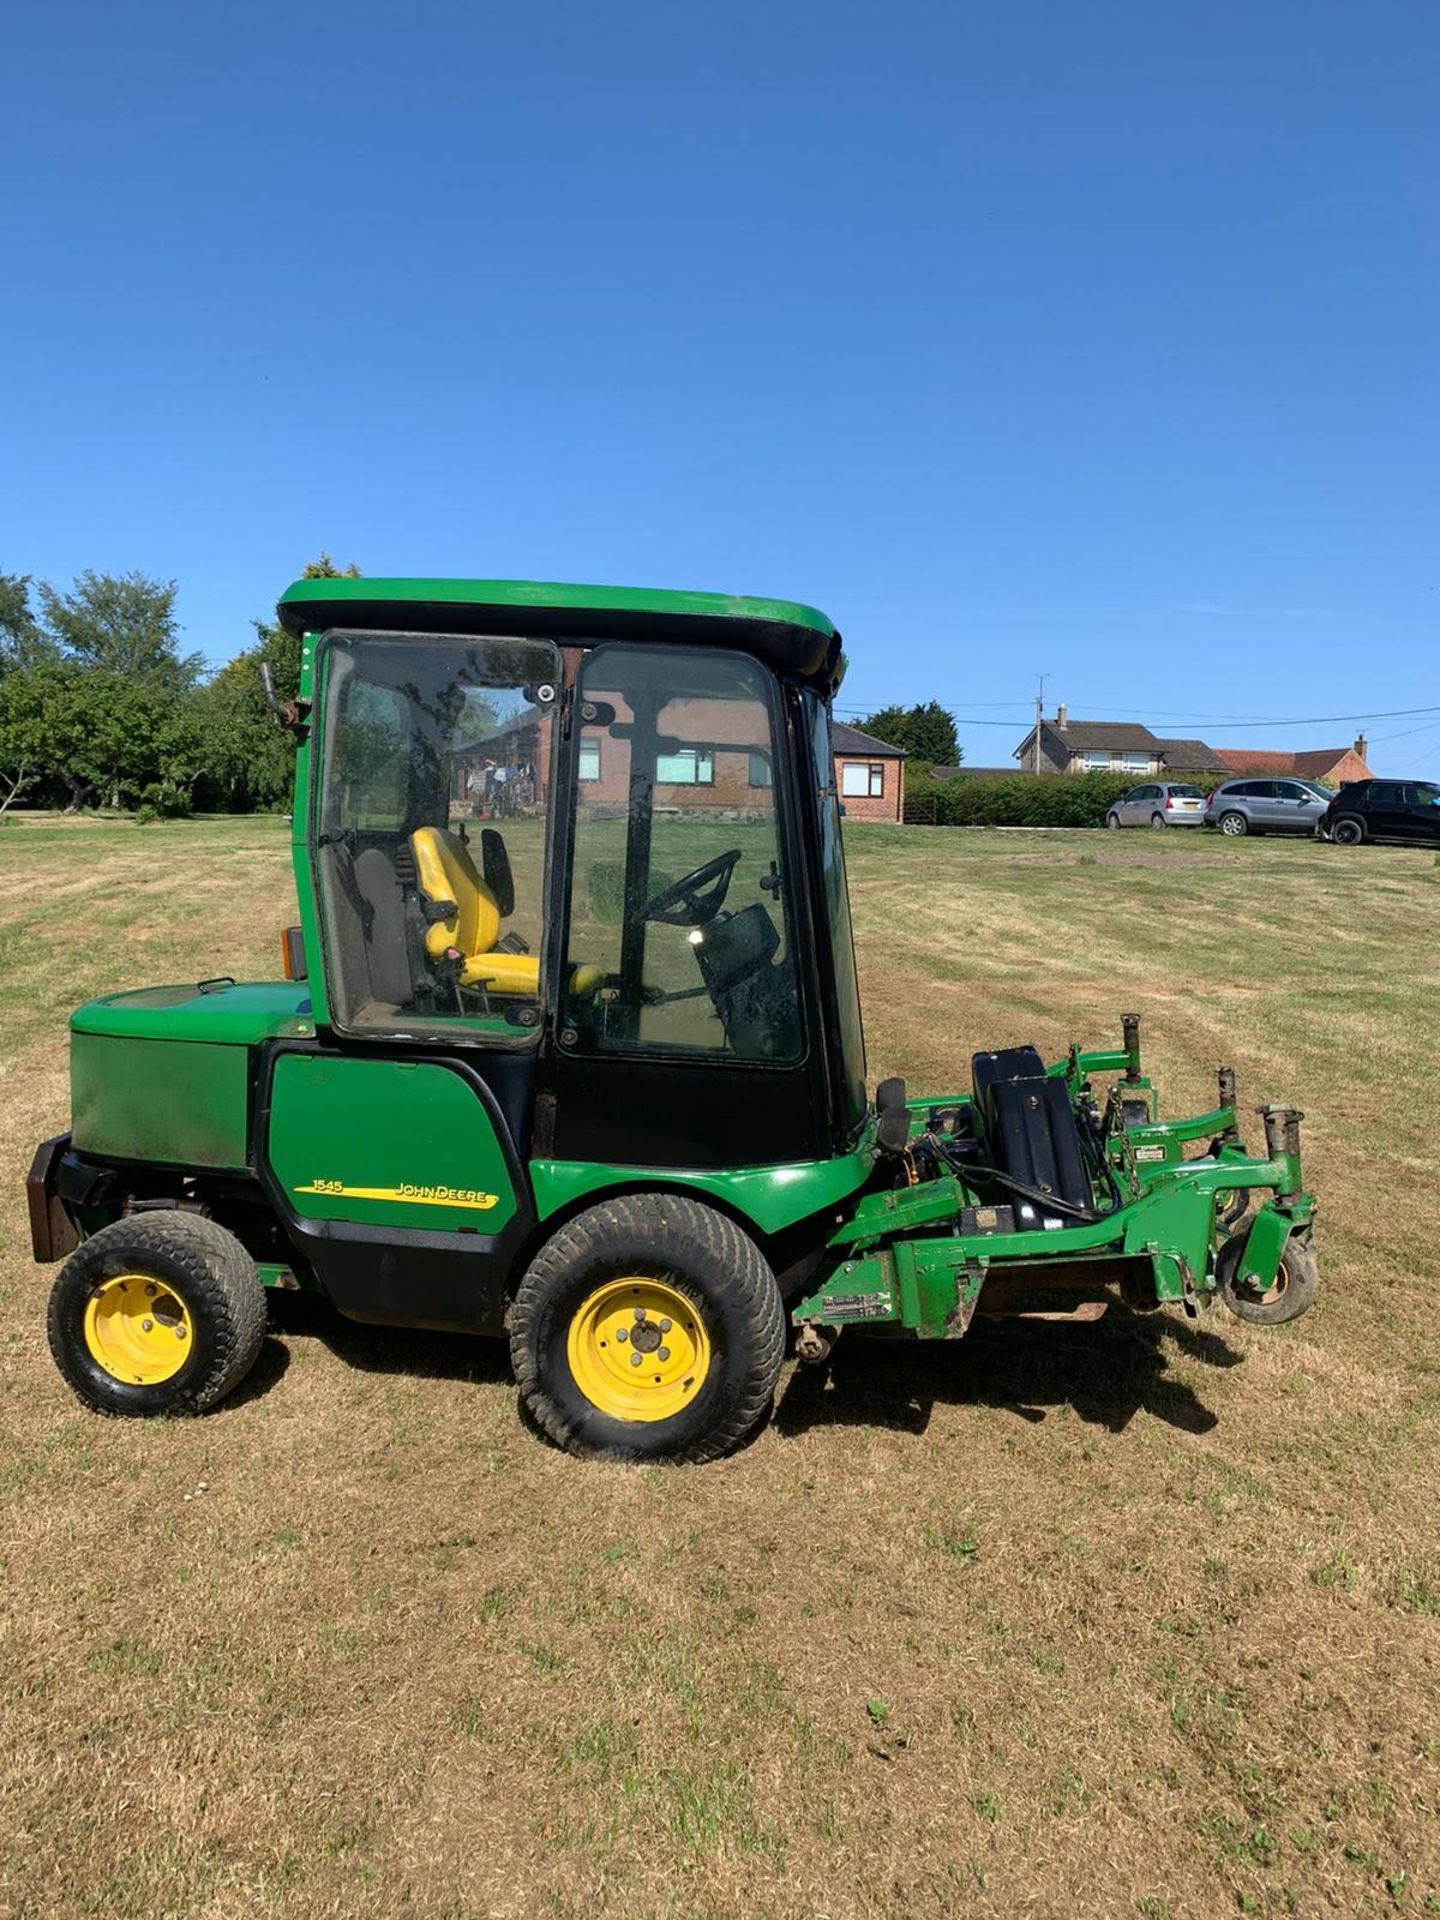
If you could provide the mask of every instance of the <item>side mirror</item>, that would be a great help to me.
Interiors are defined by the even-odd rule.
[[[287,730],[299,733],[304,727],[308,717],[309,703],[297,700],[281,701],[276,696],[272,671],[268,662],[261,661],[259,668],[263,694],[267,708],[277,723]]]

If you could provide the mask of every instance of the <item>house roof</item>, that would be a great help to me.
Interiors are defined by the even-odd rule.
[[[1079,753],[1142,752],[1171,769],[1189,771],[1224,770],[1225,764],[1206,743],[1193,739],[1165,739],[1138,722],[1073,721],[1062,727],[1048,718],[1040,724],[1047,743],[1068,755]],[[1034,748],[1035,734],[1033,727],[1016,749],[1013,757],[1023,760]]]
[[[1046,719],[1041,724],[1043,733],[1059,746],[1072,753],[1077,751],[1142,749],[1155,753],[1160,745],[1157,736],[1145,726],[1132,722],[1074,721],[1061,728],[1054,721]],[[1018,758],[1034,745],[1035,731],[1033,727],[1013,753]]]
[[[1321,778],[1354,750],[1348,745],[1333,749],[1319,749],[1298,751],[1226,748],[1218,750],[1218,758],[1223,767],[1235,773],[1265,772],[1288,773],[1300,777]]]
[[[908,757],[905,751],[838,721],[832,721],[832,746],[835,753],[862,754],[874,758],[904,759]]]
[[[1224,771],[1228,765],[1219,752],[1202,741],[1194,739],[1161,739],[1159,743],[1160,757],[1168,769],[1187,772]]]

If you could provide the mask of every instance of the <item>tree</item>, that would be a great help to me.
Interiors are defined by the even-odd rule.
[[[889,706],[859,723],[861,730],[890,745],[901,748],[922,768],[936,765],[957,766],[962,758],[952,714],[936,701],[932,700],[907,707]]]
[[[57,657],[53,644],[43,634],[30,602],[31,578],[27,576],[0,572],[0,673],[40,664],[44,659]]]
[[[46,582],[39,587],[44,632],[62,656],[77,665],[123,676],[172,695],[187,692],[196,685],[204,665],[202,654],[181,655],[178,646],[179,625],[175,613],[176,583],[153,580],[137,572],[116,576],[86,570],[77,576],[68,595]]]

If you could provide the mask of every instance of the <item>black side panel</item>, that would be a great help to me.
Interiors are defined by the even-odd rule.
[[[1000,1168],[1026,1184],[1048,1192],[1074,1207],[1091,1208],[1093,1199],[1078,1130],[1066,1087],[1061,1081],[1046,1078],[1042,1057],[1032,1045],[973,1055],[972,1082],[990,1153]]]
[[[308,1266],[333,1304],[350,1319],[367,1323],[417,1327],[487,1335],[502,1334],[512,1258],[524,1237],[514,1221],[503,1236],[489,1237],[361,1227],[337,1222],[302,1222],[290,1214],[284,1222],[297,1257]]]
[[[285,1052],[363,1052],[317,1039],[314,1043],[279,1041],[263,1049],[253,1135],[261,1181],[294,1257],[311,1271],[337,1309],[357,1321],[496,1335],[503,1333],[505,1304],[518,1261],[536,1223],[527,1165],[535,1067],[535,1053],[470,1052],[462,1055],[388,1047],[374,1050],[387,1059],[413,1059],[450,1068],[466,1081],[487,1112],[505,1156],[518,1202],[515,1214],[500,1233],[438,1232],[309,1219],[299,1217],[261,1149],[269,1134],[269,1107],[275,1058]]]
[[[557,1064],[563,1077],[556,1109],[553,1157],[568,1160],[597,1160],[624,1166],[701,1170],[776,1164],[826,1158],[829,1150],[824,1102],[812,1088],[809,1068],[758,1069],[750,1063],[693,1065],[674,1058],[563,1056]]]
[[[1059,1081],[1048,1079],[1002,1083],[993,1090],[994,1132],[991,1145],[1002,1169],[1028,1185],[1052,1193],[1073,1207],[1090,1208],[1094,1203],[1086,1171],[1077,1127],[1065,1085]]]

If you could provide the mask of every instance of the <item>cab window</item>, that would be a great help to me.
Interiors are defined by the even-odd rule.
[[[561,997],[563,1045],[585,1051],[662,1053],[793,1063],[801,1055],[789,879],[773,781],[777,722],[773,680],[750,658],[716,651],[613,645],[587,656],[576,692],[574,739],[574,836],[567,952]]]
[[[324,731],[320,746],[312,840],[331,1018],[342,1029],[473,1037],[511,1045],[530,1045],[539,1032],[545,854],[552,720],[560,674],[559,654],[546,643],[525,639],[336,633],[322,647]]]

